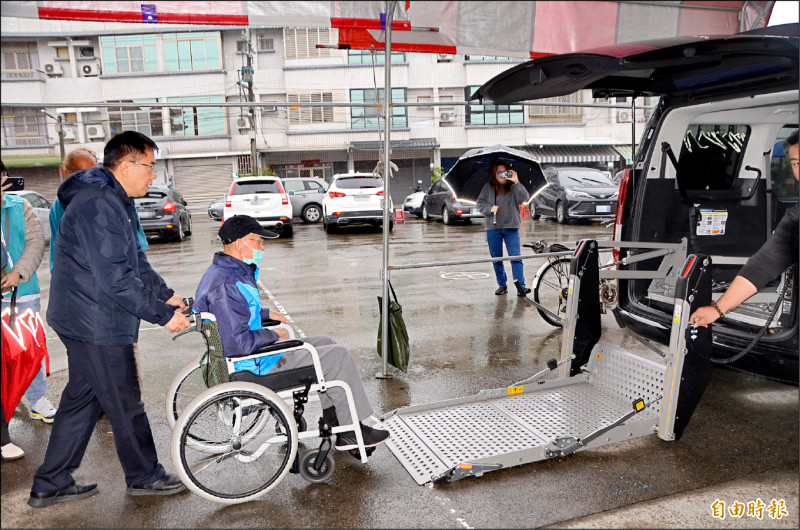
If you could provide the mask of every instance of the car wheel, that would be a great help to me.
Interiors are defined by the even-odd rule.
[[[394,224],[394,222],[392,221],[390,221],[389,226],[389,232],[392,232]]]
[[[191,235],[192,231],[192,226],[191,215],[189,215],[187,219],[188,223],[188,225],[186,230],[184,233],[186,236]]]
[[[536,208],[535,203],[531,202],[529,206],[530,214],[531,219],[536,220],[540,219],[540,214]]]
[[[284,225],[280,233],[281,238],[282,237],[289,238],[293,237],[293,225]]]
[[[423,203],[422,210],[422,219],[426,221],[430,221],[431,220],[426,203]]]
[[[442,220],[445,225],[449,225],[452,224],[452,220],[448,209],[447,206],[444,206],[442,212]]]
[[[327,233],[330,234],[334,233],[336,229],[334,225],[331,223],[324,222],[324,228]]]
[[[559,224],[566,224],[569,219],[564,203],[560,200],[556,205],[556,219]]]
[[[301,213],[301,218],[303,222],[308,223],[316,223],[321,220],[322,214],[320,206],[316,204],[307,204],[303,209]]]
[[[179,242],[183,241],[184,237],[182,222],[179,219],[177,228],[173,235],[174,240],[178,241]]]

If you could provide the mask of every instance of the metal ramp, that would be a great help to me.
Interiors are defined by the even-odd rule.
[[[688,351],[701,345],[710,347],[710,335],[707,331],[687,333],[686,324],[690,310],[704,296],[698,288],[700,278],[711,284],[700,261],[691,255],[678,282],[685,303],[676,303],[670,352],[680,353],[654,361],[598,339],[599,317],[597,289],[588,289],[589,296],[580,297],[580,280],[585,277],[593,287],[597,285],[597,245],[580,245],[572,261],[571,276],[574,296],[570,295],[567,314],[577,317],[565,320],[561,362],[550,361],[549,372],[561,367],[561,378],[536,381],[549,370],[544,370],[527,380],[507,388],[484,390],[474,396],[398,409],[382,416],[382,427],[392,432],[387,446],[418,484],[476,476],[495,470],[566,455],[620,441],[657,433],[665,440],[679,438],[707,382],[706,372],[692,364],[692,371],[683,372],[683,357]],[[680,386],[691,386],[684,399],[680,398]],[[676,424],[677,411],[683,418]]]

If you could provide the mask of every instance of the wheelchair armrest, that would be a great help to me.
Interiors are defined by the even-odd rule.
[[[273,319],[267,319],[261,321],[262,327],[266,328],[269,327],[280,325],[281,323],[280,321]]]
[[[265,353],[287,349],[301,346],[305,343],[301,340],[286,340],[274,343],[264,347],[258,350],[250,355],[257,355],[255,354]]]

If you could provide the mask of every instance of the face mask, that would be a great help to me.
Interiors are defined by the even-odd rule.
[[[243,261],[248,264],[258,265],[262,260],[264,255],[263,251],[258,249],[254,249],[245,243],[245,245],[253,251],[253,258],[247,258],[243,257]]]

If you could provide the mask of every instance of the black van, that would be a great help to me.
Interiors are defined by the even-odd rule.
[[[600,50],[551,56],[518,65],[488,81],[471,97],[503,104],[563,95],[582,89],[592,89],[595,97],[661,96],[643,132],[632,169],[626,170],[620,188],[614,232],[614,240],[677,243],[685,241],[686,253],[711,255],[714,297],[719,298],[746,260],[767,240],[787,209],[798,204],[797,183],[782,149],[782,142],[798,125],[798,24],[788,24],[722,37],[682,37],[604,47]],[[798,338],[797,283],[785,273],[713,325],[714,356],[727,359],[745,349],[765,325],[768,330],[751,351],[730,366],[794,384],[798,384]],[[619,302],[614,314],[619,324],[660,343],[667,344],[673,308],[669,284],[652,280],[619,280]],[[652,260],[638,265],[643,269],[652,269],[660,263]],[[778,298],[785,286],[787,291],[782,304]]]

